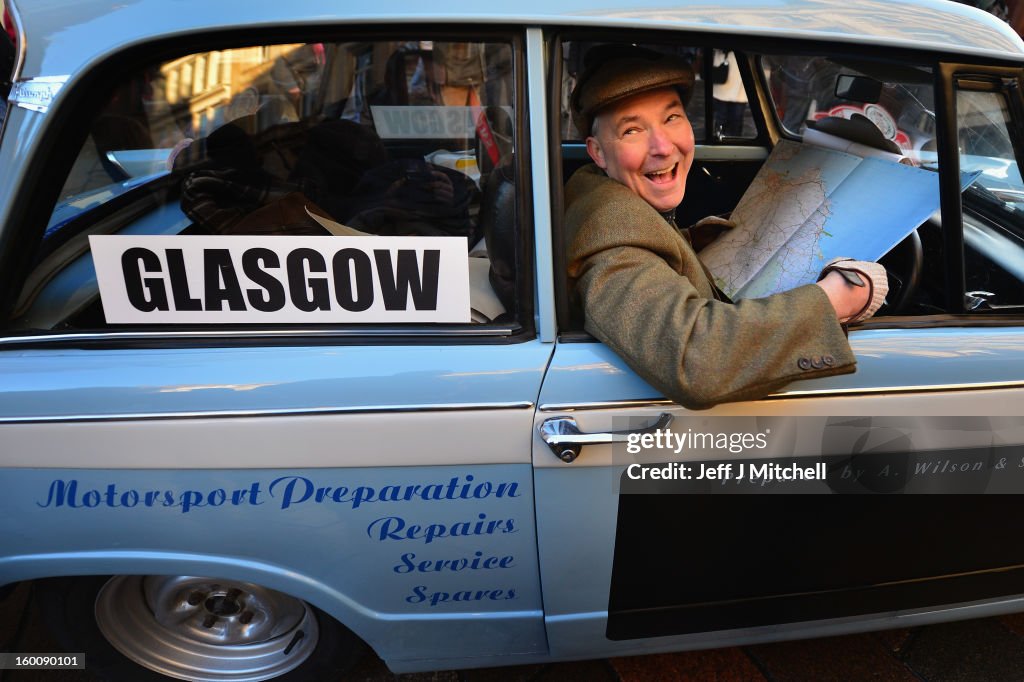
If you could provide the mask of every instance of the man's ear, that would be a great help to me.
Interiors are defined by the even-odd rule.
[[[586,140],[586,145],[588,153],[596,165],[602,169],[607,169],[607,164],[600,143],[595,136],[589,136]]]

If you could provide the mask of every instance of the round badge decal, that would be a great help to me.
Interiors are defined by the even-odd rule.
[[[891,140],[895,139],[898,130],[895,122],[891,115],[883,107],[873,104],[868,104],[863,109],[864,115],[881,131],[885,138]]]

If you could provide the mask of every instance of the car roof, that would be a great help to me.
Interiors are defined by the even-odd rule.
[[[910,48],[1024,61],[1024,43],[1009,26],[981,10],[945,0],[734,0],[730,2],[697,0],[520,0],[514,3],[473,0],[446,0],[443,7],[417,0],[290,0],[286,2],[255,2],[243,0],[8,0],[24,33],[22,44],[27,47],[19,78],[74,74],[120,49],[162,37],[184,36],[198,32],[243,27],[276,27],[306,25],[353,24],[557,26],[688,30],[730,35],[804,39]]]

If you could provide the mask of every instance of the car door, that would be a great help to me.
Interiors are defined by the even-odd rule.
[[[1020,457],[1024,434],[1018,408],[1024,395],[1020,282],[1012,273],[1022,251],[1016,224],[965,192],[962,207],[957,170],[1003,168],[1017,183],[1015,145],[1020,129],[1017,70],[928,64],[927,73],[942,75],[948,95],[938,95],[939,116],[964,152],[938,138],[943,228],[925,226],[925,278],[938,278],[942,302],[932,307],[915,291],[916,312],[882,316],[848,333],[857,361],[856,374],[793,383],[765,399],[692,412],[674,403],[636,375],[620,357],[577,327],[568,313],[539,401],[534,459],[541,572],[549,637],[553,653],[584,656],[593,653],[592,642],[603,639],[604,652],[634,653],[846,632],[929,620],[938,607],[953,605],[950,618],[1016,610],[1024,585],[1016,537],[1022,529],[1016,509],[1024,486]],[[1000,195],[1003,213],[1015,208],[1015,186],[995,184],[999,172],[989,172],[974,195]],[[968,280],[992,282],[991,291],[942,274],[966,270]],[[764,115],[785,136],[781,113]],[[945,246],[933,249],[934,232],[940,229]],[[999,244],[980,253],[988,236]],[[749,64],[755,74],[762,62],[752,57]]]
[[[48,575],[113,574],[200,575],[265,585],[316,605],[353,630],[394,666],[429,668],[432,660],[546,651],[533,522],[532,423],[539,388],[553,345],[539,340],[534,322],[532,213],[521,190],[526,173],[514,151],[525,127],[523,37],[508,31],[462,39],[407,27],[400,35],[351,31],[329,43],[294,33],[250,48],[219,44],[112,54],[97,70],[71,76],[54,102],[31,110],[12,100],[0,164],[17,164],[20,186],[4,185],[3,261],[9,274],[0,344],[0,535],[0,583]],[[256,319],[252,310],[272,315],[276,298],[295,312],[345,308],[348,319]],[[462,273],[453,290],[428,293],[430,277],[447,277],[449,266]],[[389,300],[379,318],[358,318],[363,300]],[[431,261],[433,241],[456,245],[453,260]],[[135,322],[119,317],[118,306],[141,317]],[[436,316],[449,303],[455,317]],[[246,285],[246,271],[264,284]]]

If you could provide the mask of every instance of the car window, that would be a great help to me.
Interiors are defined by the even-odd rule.
[[[1024,305],[1024,191],[1011,131],[1012,116],[1006,93],[992,83],[961,84],[956,96],[958,143],[961,172],[978,175],[964,195],[965,308],[970,311],[988,312]]]
[[[876,157],[937,173],[930,194],[935,213],[879,259],[889,274],[889,295],[875,319],[893,315],[927,315],[954,312],[948,305],[946,268],[944,258],[945,240],[938,216],[939,202],[934,73],[932,65],[829,57],[824,55],[762,55],[759,62],[777,126],[784,135],[803,138],[804,142],[832,147],[864,158]],[[886,210],[883,202],[877,210]]]
[[[97,259],[91,251],[90,236],[170,237],[172,248],[199,237],[266,238],[340,236],[428,238],[459,237],[470,284],[455,283],[461,297],[468,288],[465,323],[513,322],[518,315],[521,255],[515,196],[513,51],[511,43],[434,41],[422,40],[274,44],[196,53],[142,68],[116,82],[103,108],[84,117],[83,144],[62,186],[9,325],[13,329],[108,329],[113,305],[104,306],[97,289]],[[364,270],[392,267],[390,287],[413,292],[426,284],[402,274],[403,255],[397,251],[379,262],[365,255],[331,262],[307,253],[295,267],[262,259],[253,270],[268,285],[255,296],[265,304],[280,293],[300,307],[323,308],[332,302],[366,297],[356,289]],[[226,315],[248,306],[244,282],[241,297],[230,292],[232,275],[246,271],[238,259],[215,266],[213,304],[199,292],[194,263],[185,262],[187,287],[174,284],[174,264],[162,254],[160,263],[138,260],[123,276],[137,280],[136,299],[151,307],[179,312],[191,305],[217,313],[195,323],[252,322],[245,315]],[[427,278],[432,264],[426,252],[411,256],[415,277]],[[388,284],[377,282],[378,299],[388,297]]]
[[[1024,193],[1013,138],[1012,108],[1004,84],[991,78],[958,80],[956,110],[964,219],[964,290],[944,293],[952,284],[946,276],[943,252],[946,241],[937,218],[923,223],[912,236],[881,258],[890,273],[890,300],[899,304],[882,309],[882,313],[921,314],[960,312],[947,301],[962,294],[966,312],[996,312],[1017,309],[1024,301]],[[870,134],[857,140],[920,168],[938,170],[933,72],[926,66],[800,56],[766,56],[760,60],[778,123],[784,133],[805,136],[827,129],[826,124],[843,124],[829,130],[842,130],[844,125],[864,124]]]

